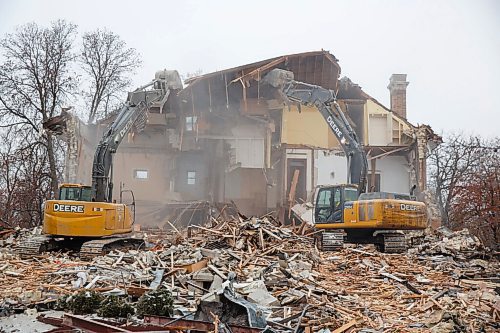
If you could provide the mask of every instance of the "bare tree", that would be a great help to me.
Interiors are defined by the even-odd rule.
[[[0,225],[11,227],[15,226],[32,227],[40,224],[42,220],[42,202],[50,196],[51,184],[50,170],[48,166],[48,157],[45,146],[40,142],[33,139],[32,134],[28,128],[21,129],[12,127],[0,132],[0,190],[2,194],[0,198]]]
[[[0,41],[0,51],[3,55],[4,62],[0,64],[0,125],[5,128],[13,128],[10,140],[16,140],[16,135],[29,134],[34,141],[28,144],[39,143],[46,153],[52,192],[57,193],[58,182],[57,157],[55,145],[52,135],[41,131],[41,123],[54,116],[61,104],[65,102],[77,84],[76,76],[71,73],[71,65],[74,58],[72,47],[76,31],[76,26],[63,20],[54,21],[49,27],[41,27],[34,23],[30,23],[17,28],[14,33],[8,34]]]
[[[42,130],[42,123],[54,117],[63,105],[73,98],[79,82],[76,74],[71,72],[78,56],[72,52],[74,39],[76,35],[76,26],[60,19],[45,27],[32,23],[18,27],[13,33],[7,34],[0,40],[0,226],[23,226],[27,227],[39,225],[43,218],[43,202],[53,193],[57,195],[58,180],[61,178],[64,160],[64,142],[54,139],[53,134]],[[90,101],[90,122],[109,109],[117,93],[123,91],[131,81],[127,76],[140,64],[137,53],[132,49],[128,49],[118,36],[110,32],[99,31],[85,34],[83,53],[79,63],[91,78],[86,82],[91,82],[87,96]]]
[[[449,212],[450,223],[452,227],[467,227],[487,244],[492,247],[498,247],[500,243],[500,138],[490,141],[482,140],[479,145],[474,148],[475,152],[474,157],[477,162],[475,169],[465,178],[460,181],[456,187],[453,200]]]
[[[449,226],[449,215],[451,204],[455,196],[457,187],[461,181],[473,172],[477,162],[475,159],[475,148],[478,144],[478,138],[472,137],[466,138],[460,134],[452,134],[445,137],[444,143],[440,145],[432,151],[429,157],[430,181],[431,181],[430,188],[434,189],[444,226]]]
[[[446,137],[444,142],[430,154],[429,166],[431,183],[430,188],[434,188],[444,225],[453,229],[457,229],[467,227],[487,244],[491,246],[497,246],[500,239],[500,139],[486,140],[478,136],[467,137],[457,134],[453,134]]]
[[[88,123],[92,123],[97,119],[108,114],[109,110],[113,110],[123,99],[117,95],[124,92],[131,82],[130,75],[140,66],[141,61],[137,52],[132,48],[127,48],[126,43],[115,33],[105,30],[98,29],[96,31],[85,33],[83,37],[83,49],[81,57],[82,68],[88,77],[91,85],[85,93],[88,107]]]

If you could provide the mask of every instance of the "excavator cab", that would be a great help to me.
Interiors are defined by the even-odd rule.
[[[90,186],[86,186],[78,184],[73,184],[65,183],[60,186],[59,193],[59,200],[82,201],[90,202],[92,197],[92,190]]]
[[[329,185],[327,186],[322,186],[318,187],[316,195],[316,200],[314,214],[316,224],[317,223],[341,223],[343,220],[343,214],[346,202],[358,200],[358,189],[356,185],[339,185],[333,186]]]

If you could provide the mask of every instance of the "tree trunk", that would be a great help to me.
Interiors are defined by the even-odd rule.
[[[436,196],[438,200],[438,205],[440,210],[441,216],[441,221],[443,226],[448,227],[449,227],[449,224],[448,213],[445,208],[443,197],[441,185],[439,179],[437,182],[436,192]]]

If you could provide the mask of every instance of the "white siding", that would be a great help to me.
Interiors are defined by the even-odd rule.
[[[323,151],[319,151],[318,154],[317,164],[316,162],[318,172],[317,179],[317,185],[326,185],[345,184],[347,181],[347,162],[345,156],[337,156],[330,153],[327,156]]]
[[[388,122],[386,116],[378,115],[370,115],[369,126],[369,144],[373,146],[386,146],[389,142],[387,134],[388,130]]]
[[[231,163],[236,164],[243,168],[264,168],[265,150],[265,140],[264,142],[265,133],[261,124],[247,123],[241,123],[231,128],[231,136],[221,137],[227,141],[231,146]]]
[[[400,193],[408,193],[411,186],[410,182],[409,167],[405,158],[398,156],[387,156],[377,160],[376,167],[376,172],[380,173],[381,191]],[[320,150],[317,160],[317,185],[328,185],[345,184],[347,181],[347,163],[345,157],[332,155],[326,155]],[[370,169],[367,176],[370,177]],[[370,162],[367,164],[370,166]]]
[[[410,187],[411,187],[410,182],[409,167],[405,157],[399,156],[387,156],[377,160],[376,165],[376,171],[380,171],[381,191],[400,193],[409,193]]]
[[[234,154],[234,162],[238,164],[243,168],[264,168],[264,138],[238,138],[234,139],[230,139],[225,141],[230,144]]]

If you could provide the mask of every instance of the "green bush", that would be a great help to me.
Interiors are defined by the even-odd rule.
[[[140,316],[148,315],[169,316],[172,314],[173,308],[173,301],[171,293],[168,289],[162,287],[156,290],[150,291],[139,298],[136,308],[137,308],[137,314]]]
[[[64,311],[64,310],[68,309],[68,305],[67,300],[69,296],[70,295],[65,295],[58,298],[54,306],[54,310]]]
[[[102,295],[94,291],[88,291],[82,290],[76,294],[66,298],[65,302],[66,304],[66,308],[70,310],[75,314],[79,315],[86,314],[91,314],[96,312],[96,309],[98,309],[103,299]]]
[[[130,314],[134,314],[134,308],[127,301],[122,298],[118,296],[109,296],[104,299],[101,303],[99,310],[97,312],[99,316],[109,318],[126,318]]]

